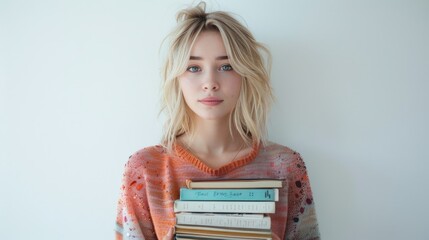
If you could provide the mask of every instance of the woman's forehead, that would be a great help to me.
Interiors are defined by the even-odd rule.
[[[198,60],[211,59],[218,60],[227,59],[227,55],[224,43],[222,38],[219,32],[211,30],[209,31],[204,31],[199,34],[191,50],[191,59]]]

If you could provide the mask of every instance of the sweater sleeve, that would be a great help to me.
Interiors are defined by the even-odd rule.
[[[145,179],[143,175],[143,160],[139,159],[137,155],[132,155],[125,166],[125,167],[121,189],[121,194],[118,203],[116,222],[116,239],[119,240],[125,239],[142,240],[156,239],[153,224],[151,220],[145,185]]]
[[[320,237],[313,198],[309,180],[307,170],[304,162],[298,153],[294,153],[294,158],[288,170],[289,174],[288,183],[288,214],[286,230],[285,239],[290,240],[309,240],[320,239]]]

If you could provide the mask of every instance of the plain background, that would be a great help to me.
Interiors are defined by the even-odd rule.
[[[161,58],[159,54],[160,43],[175,23],[174,15],[180,9],[189,5],[191,1],[48,0],[42,1],[16,0],[0,0],[0,187],[0,239],[112,239],[117,203],[123,167],[129,155],[141,148],[159,142],[163,117],[158,117]],[[214,0],[208,2],[208,9],[231,11],[246,23],[258,41],[265,43],[273,53],[272,85],[277,97],[269,123],[269,138],[301,152],[309,170],[322,236],[326,240],[359,239],[429,239],[427,230],[429,166],[428,139],[429,106],[429,1],[368,0],[360,1],[329,0],[321,1],[282,1]]]

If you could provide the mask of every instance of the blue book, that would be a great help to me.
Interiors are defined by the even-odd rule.
[[[278,201],[279,197],[278,189],[196,189],[180,188],[180,200],[193,201]]]

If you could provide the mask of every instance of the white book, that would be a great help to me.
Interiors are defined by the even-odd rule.
[[[271,220],[269,216],[265,216],[256,214],[225,214],[203,213],[188,213],[185,212],[181,213],[176,213],[176,224],[189,225],[208,226],[223,227],[227,227],[249,229],[270,229],[271,225]]]
[[[186,201],[176,200],[174,204],[174,212],[195,212],[218,213],[275,213],[275,202],[251,202],[229,201]]]

